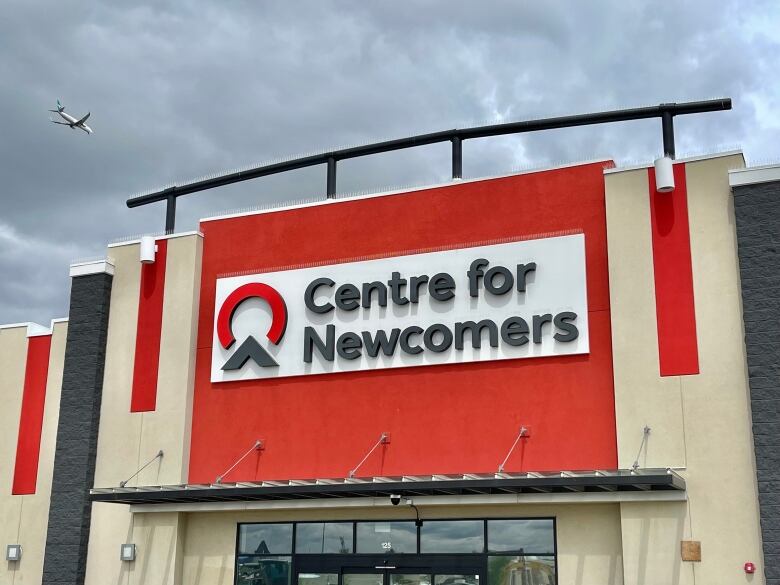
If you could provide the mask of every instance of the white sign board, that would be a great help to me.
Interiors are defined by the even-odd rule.
[[[217,279],[211,381],[216,382],[494,360],[526,358],[589,353],[584,234],[537,239]]]

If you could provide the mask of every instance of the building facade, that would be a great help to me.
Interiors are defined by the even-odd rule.
[[[780,583],[779,441],[780,333],[775,316],[780,306],[780,168],[746,168],[739,152],[674,161],[674,191],[658,192],[652,167],[617,168],[607,160],[400,192],[353,197],[204,219],[196,231],[110,244],[104,260],[73,265],[70,314],[47,329],[27,323],[0,327],[0,392],[7,407],[0,411],[0,534],[11,558],[0,572],[1,583],[300,585],[474,585]]]

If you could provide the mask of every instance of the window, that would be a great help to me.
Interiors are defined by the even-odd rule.
[[[353,525],[350,521],[346,523],[297,523],[295,552],[306,554],[322,554],[326,553],[345,554],[352,553],[353,543]]]
[[[461,521],[425,521],[421,529],[421,553],[482,553],[484,549],[484,520],[463,520]]]
[[[239,526],[239,552],[237,559],[236,581],[237,585],[290,585],[292,556],[286,556],[292,552],[292,524],[272,524],[248,524]]]
[[[385,522],[357,522],[357,553],[417,553],[417,529],[414,522],[392,521]]]
[[[488,585],[515,585],[519,584],[554,585],[556,581],[555,542],[555,528],[553,519],[508,519],[508,520],[487,520],[487,549],[489,553],[514,553],[512,554],[493,554],[488,559]]]
[[[291,557],[286,556],[238,555],[236,581],[237,585],[290,585],[291,568]]]
[[[526,556],[503,555],[488,557],[488,585],[556,585],[555,556]]]
[[[239,552],[247,554],[292,554],[292,524],[248,524],[240,526],[239,541]]]
[[[551,555],[555,552],[553,519],[513,519],[509,520],[488,520],[488,552],[516,552],[522,554]]]

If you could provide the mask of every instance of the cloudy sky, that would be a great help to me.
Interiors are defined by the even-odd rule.
[[[164,221],[163,204],[128,210],[124,200],[135,194],[199,176],[285,156],[461,126],[724,96],[733,97],[735,110],[676,119],[677,155],[743,147],[750,164],[780,161],[780,81],[780,4],[768,1],[672,2],[557,2],[424,0],[384,2],[325,0],[301,2],[191,0],[187,2],[6,0],[0,25],[0,311],[0,323],[49,320],[67,314],[69,262],[104,255],[105,244],[122,236],[160,231]],[[608,156],[619,163],[648,162],[660,153],[660,122],[653,120],[467,142],[464,148],[464,176],[469,177]],[[193,195],[180,201],[176,229],[194,229],[198,218],[231,209],[323,195],[324,168],[314,168]],[[338,167],[340,193],[445,181],[449,173],[449,147],[444,144],[343,163]],[[92,135],[48,123],[48,115],[58,97],[73,114],[91,113]]]

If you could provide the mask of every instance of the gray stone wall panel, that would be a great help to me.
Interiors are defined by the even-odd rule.
[[[741,186],[733,188],[740,270],[753,430],[765,571],[767,585],[780,585],[780,182]]]
[[[80,585],[84,583],[91,516],[91,503],[88,497],[89,488],[93,487],[99,422],[112,276],[100,273],[72,278],[69,320],[65,356],[52,488],[42,583],[46,585]]]

